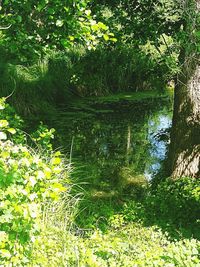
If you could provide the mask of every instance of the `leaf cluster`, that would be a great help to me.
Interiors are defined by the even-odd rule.
[[[1,6],[0,17],[2,25],[11,25],[11,27],[4,32],[3,43],[9,52],[19,56],[22,60],[27,58],[31,59],[36,58],[50,50],[58,49],[61,50],[68,48],[77,43],[82,43],[91,49],[97,45],[100,39],[108,40],[113,39],[113,35],[108,31],[108,27],[101,22],[97,22],[88,7],[88,0],[77,1],[71,0],[64,3],[61,1],[48,0],[28,1],[24,0],[20,1],[5,0]]]
[[[1,135],[0,146],[0,227],[0,259],[2,266],[26,266],[31,260],[31,255],[32,247],[37,237],[41,230],[41,218],[43,207],[48,201],[57,201],[61,193],[66,191],[66,185],[68,178],[60,152],[50,152],[48,158],[46,152],[45,157],[35,152],[23,144],[17,144],[7,139],[7,132],[15,135],[15,128],[9,128],[9,121],[1,119],[0,122]],[[5,99],[1,99],[0,104],[1,110],[6,109]],[[46,148],[48,151],[48,143]]]

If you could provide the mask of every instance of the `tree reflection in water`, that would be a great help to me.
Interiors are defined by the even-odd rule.
[[[72,138],[73,142],[72,162],[75,167],[75,177],[76,175],[76,170],[79,171],[78,180],[87,191],[101,192],[122,191],[130,192],[131,188],[131,184],[135,185],[143,183],[152,178],[159,169],[161,162],[165,157],[167,149],[167,140],[163,140],[161,134],[165,135],[165,130],[170,127],[171,119],[171,105],[170,101],[165,103],[164,105],[157,100],[151,102],[137,103],[123,105],[123,104],[114,107],[101,107],[101,109],[91,109],[91,112],[85,112],[81,110],[68,112],[62,111],[57,119],[57,126],[60,142],[69,154]]]

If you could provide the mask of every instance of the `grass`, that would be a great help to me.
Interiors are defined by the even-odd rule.
[[[9,100],[21,114],[29,115],[32,114],[44,113],[48,110],[51,110],[51,106],[63,104],[68,105],[74,98],[81,97],[92,96],[96,97],[101,96],[106,96],[116,94],[116,97],[108,96],[113,101],[134,99],[133,95],[129,96],[129,93],[136,92],[147,91],[147,95],[154,94],[148,91],[156,89],[162,91],[166,85],[166,80],[161,74],[158,78],[153,71],[156,67],[155,62],[151,62],[149,58],[129,47],[118,47],[111,50],[100,48],[95,51],[87,51],[81,47],[77,47],[65,53],[52,53],[42,60],[32,65],[21,65],[14,62],[8,64],[9,59],[2,55],[2,61],[0,65],[0,71],[1,75],[0,80],[0,96],[14,95]],[[103,97],[98,101],[106,101]],[[149,72],[150,65],[152,70]],[[143,94],[140,98],[143,99]]]
[[[97,196],[96,194],[91,202],[84,202],[89,206],[78,215],[82,218],[82,227],[74,224],[73,227],[69,225],[70,219],[64,229],[61,225],[62,219],[56,221],[60,223],[52,224],[52,220],[46,220],[46,223],[41,240],[35,250],[35,254],[36,258],[40,258],[42,264],[37,266],[63,266],[75,267],[79,266],[84,267],[107,267],[111,266],[116,267],[120,266],[123,267],[153,267],[176,267],[174,266],[182,267],[186,266],[195,267],[200,265],[200,244],[199,237],[195,238],[189,227],[178,226],[170,222],[169,218],[161,216],[157,213],[153,212],[156,208],[144,202],[128,198],[126,199],[106,195]],[[44,240],[48,240],[49,247],[40,246]],[[77,209],[76,205],[67,208],[72,209]],[[58,218],[54,212],[53,218]],[[62,207],[59,212],[63,215]],[[149,190],[147,195],[153,193]],[[198,232],[199,227],[195,226]],[[43,255],[38,257],[37,254]]]

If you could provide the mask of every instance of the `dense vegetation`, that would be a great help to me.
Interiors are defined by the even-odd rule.
[[[1,2],[0,15],[0,55],[0,207],[0,266],[15,267],[27,266],[112,267],[145,267],[200,266],[200,183],[198,178],[200,173],[199,104],[200,99],[199,84],[199,1],[191,0],[187,1],[171,0],[107,1],[71,0],[66,3],[58,0],[18,1],[6,0]],[[161,170],[152,181],[148,181],[144,174],[146,161],[150,161],[145,154],[149,147],[147,135],[150,121],[139,115],[137,127],[127,122],[125,146],[120,148],[127,154],[114,162],[110,170],[105,158],[84,148],[93,136],[104,135],[100,122],[94,123],[91,133],[86,116],[93,114],[108,116],[111,106],[118,107],[118,117],[125,107],[130,114],[131,105],[141,113],[151,104],[155,109],[157,105],[166,105],[165,100],[169,86],[174,92],[173,119],[171,132],[171,141],[168,151],[168,157]],[[80,149],[88,162],[87,153],[95,157],[97,164],[88,164],[87,173],[82,170],[86,167],[73,165],[73,157],[74,133],[68,152],[64,146],[66,135],[62,131],[62,111],[65,117],[74,115],[75,125],[81,141]],[[81,134],[79,126],[84,120],[88,127],[88,138]],[[112,145],[119,148],[120,140],[125,138],[118,132]],[[136,151],[134,155],[131,145],[131,127],[135,129],[133,146]],[[163,132],[156,138],[168,138],[167,132]],[[101,153],[105,154],[109,147],[101,146]],[[81,110],[82,119],[76,121],[76,115]],[[100,166],[104,167],[103,179],[100,175]],[[139,146],[141,139],[145,144],[145,148]],[[97,137],[94,145],[98,145]]]

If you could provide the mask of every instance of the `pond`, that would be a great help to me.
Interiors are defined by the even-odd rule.
[[[83,189],[94,194],[110,194],[119,190],[129,192],[128,188],[133,184],[151,180],[159,170],[162,162],[165,158],[169,141],[169,129],[171,124],[172,110],[172,103],[169,97],[162,97],[158,98],[138,100],[125,99],[118,101],[89,101],[91,102],[84,101],[76,102],[68,108],[62,108],[57,114],[52,125],[57,129],[59,143],[63,148],[74,168],[73,176],[77,183]]]

